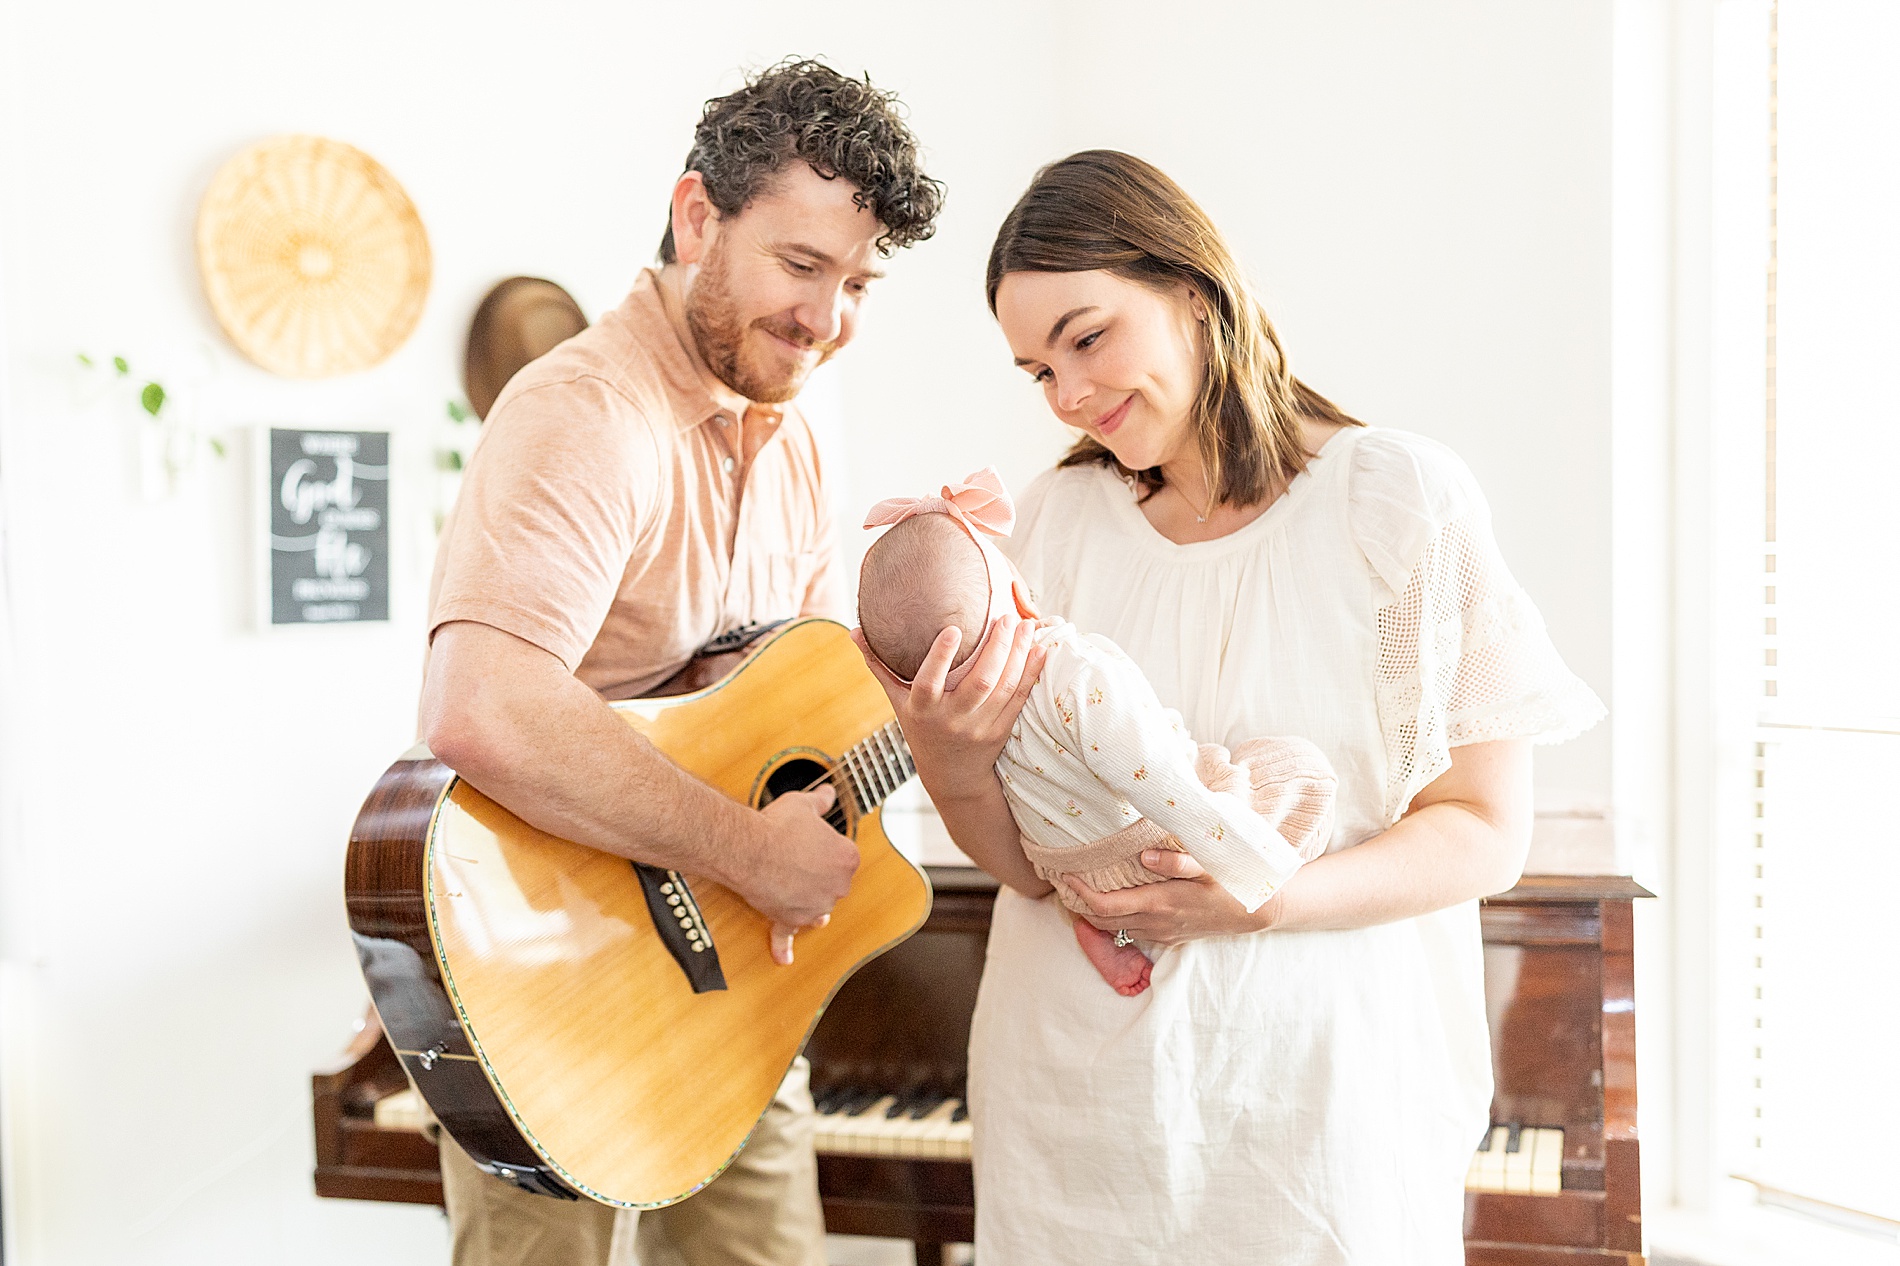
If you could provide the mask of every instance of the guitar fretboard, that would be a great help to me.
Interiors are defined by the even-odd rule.
[[[915,767],[905,740],[896,721],[891,721],[842,754],[838,768],[860,812],[867,812],[876,808],[915,774]]]

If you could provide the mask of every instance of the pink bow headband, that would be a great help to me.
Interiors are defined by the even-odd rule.
[[[1003,615],[1013,612],[1021,613],[1014,596],[1013,575],[1005,557],[979,533],[1002,538],[1010,533],[1015,521],[1014,505],[995,467],[986,467],[965,477],[964,482],[944,485],[941,495],[918,498],[889,498],[872,506],[863,525],[867,529],[890,526],[919,514],[940,513],[951,517],[970,537],[983,555],[989,588],[988,609],[984,631],[968,656],[945,676],[945,690],[953,689],[969,672]],[[913,680],[896,675],[880,658],[878,663],[899,682],[909,687]]]
[[[867,529],[888,526],[921,513],[947,513],[969,528],[974,527],[992,536],[1002,537],[1010,535],[1015,519],[1013,504],[995,468],[986,467],[967,476],[963,483],[945,485],[940,496],[916,498],[891,498],[878,502],[870,510],[863,526]]]

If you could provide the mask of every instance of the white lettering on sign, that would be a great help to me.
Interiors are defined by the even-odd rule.
[[[319,576],[334,580],[344,580],[361,574],[367,569],[370,559],[370,551],[364,544],[349,541],[346,531],[326,525],[317,531],[314,555],[314,567]]]
[[[292,599],[301,602],[320,602],[344,600],[361,601],[369,597],[369,583],[361,578],[342,579],[312,578],[296,578],[292,583]]]
[[[285,472],[280,489],[280,501],[294,522],[301,525],[310,522],[317,511],[332,508],[345,511],[355,510],[360,496],[354,485],[352,458],[340,454],[335,457],[336,475],[328,482],[315,479],[316,464],[307,458],[291,463]]]
[[[350,434],[324,433],[306,433],[300,437],[300,449],[307,456],[354,456],[359,450],[358,437]]]

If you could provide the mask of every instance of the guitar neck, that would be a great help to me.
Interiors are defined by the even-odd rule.
[[[897,723],[894,719],[843,753],[837,770],[844,775],[844,783],[861,813],[876,809],[916,773],[910,751]]]

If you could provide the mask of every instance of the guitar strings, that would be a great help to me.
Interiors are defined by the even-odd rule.
[[[847,773],[848,782],[845,789],[849,790],[855,804],[863,799],[858,793],[854,782],[849,781],[848,771],[841,765],[827,771],[799,790],[800,793],[810,792],[822,783],[831,782],[836,793],[840,788],[834,777],[840,773]]]
[[[798,790],[799,793],[808,793],[822,783],[831,782],[835,792],[841,790],[834,777],[839,773],[846,773],[849,779],[848,771],[841,761],[839,765],[823,773],[811,782]],[[863,798],[858,794],[854,783],[846,788],[850,790],[854,803],[861,803]],[[903,780],[908,781],[909,774]]]

